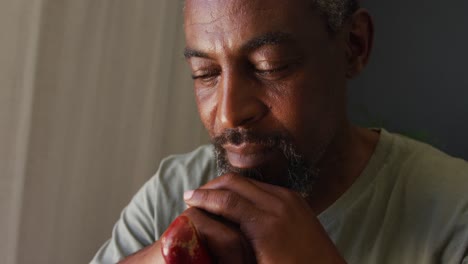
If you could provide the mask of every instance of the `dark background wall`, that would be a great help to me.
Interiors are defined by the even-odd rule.
[[[363,5],[370,10],[374,18],[376,36],[371,62],[364,74],[352,82],[349,89],[350,103],[349,107],[352,120],[361,125],[384,127],[393,132],[403,133],[436,146],[452,155],[468,159],[468,0],[459,0],[443,1],[437,0],[419,1],[395,0],[393,1],[364,1]]]

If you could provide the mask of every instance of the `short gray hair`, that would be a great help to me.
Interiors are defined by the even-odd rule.
[[[343,26],[348,18],[354,14],[359,8],[359,0],[312,0],[313,7],[317,9],[326,20],[328,28],[332,32],[336,32],[340,30]]]
[[[311,0],[313,8],[314,8],[326,19],[328,30],[333,33],[334,32],[338,32],[343,26],[346,21],[353,13],[359,9],[359,0]],[[185,9],[185,0],[183,0],[183,5]]]

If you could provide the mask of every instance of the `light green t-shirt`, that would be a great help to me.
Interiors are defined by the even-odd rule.
[[[365,169],[357,180],[337,201],[317,217],[348,263],[370,264],[383,263],[411,264],[428,263],[468,264],[468,162],[447,155],[430,146],[396,134],[392,134],[382,129],[376,149]],[[188,154],[169,157],[163,160],[157,173],[141,189],[123,211],[120,218],[114,227],[111,238],[101,248],[91,263],[113,263],[153,243],[165,230],[168,226],[186,207],[182,199],[183,191],[197,188],[215,177],[215,166],[211,146],[203,146]]]

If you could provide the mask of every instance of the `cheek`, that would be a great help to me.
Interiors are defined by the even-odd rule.
[[[300,72],[288,80],[269,88],[270,92],[269,99],[273,114],[287,124],[294,127],[293,124],[300,123],[313,120],[306,120],[307,115],[309,118],[314,116],[320,112],[321,106],[324,100],[323,89],[323,82],[319,78],[315,78],[312,76],[307,76],[306,72]]]
[[[212,92],[211,93],[201,92],[195,92],[196,101],[198,109],[199,114],[202,122],[211,137],[215,134],[214,128],[216,116],[217,102],[216,97],[216,93]]]
[[[337,95],[332,91],[341,89],[333,78],[328,78],[323,74],[307,74],[305,70],[304,72],[296,75],[295,78],[276,87],[274,96],[271,96],[272,114],[277,121],[286,129],[298,146],[302,145],[306,145],[312,141],[320,140],[334,128],[337,121],[338,112],[340,112],[339,101]]]

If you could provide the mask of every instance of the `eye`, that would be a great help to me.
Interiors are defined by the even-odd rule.
[[[255,68],[255,74],[261,78],[263,79],[270,80],[277,80],[282,78],[286,76],[290,70],[291,66],[290,64],[283,64],[281,65],[268,65],[268,67],[261,67]]]
[[[196,81],[195,82],[199,83],[205,86],[213,86],[216,82],[219,76],[220,72],[215,70],[211,71],[201,71],[196,73],[192,75],[192,79]]]
[[[289,65],[281,65],[283,66],[278,66],[266,69],[257,69],[255,70],[257,74],[262,75],[269,75],[281,72],[281,71],[285,71],[285,70],[289,69]]]

